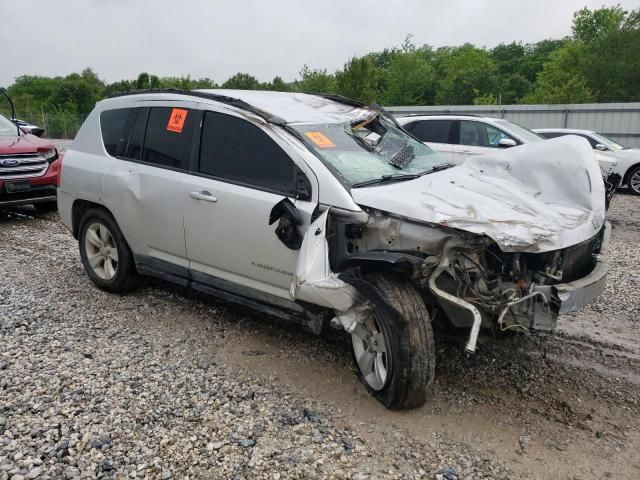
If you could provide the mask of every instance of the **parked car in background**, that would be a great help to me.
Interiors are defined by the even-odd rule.
[[[494,152],[496,148],[506,148],[542,140],[539,135],[521,126],[503,119],[471,115],[417,115],[397,118],[398,122],[409,132],[432,148],[448,161],[457,165],[462,164],[468,157]]]
[[[576,135],[588,140],[594,150],[607,153],[616,159],[617,164],[613,171],[621,176],[619,186],[628,188],[630,192],[636,195],[640,195],[640,149],[626,147],[602,134],[591,130],[551,128],[533,130],[546,138],[555,138],[566,135]]]
[[[406,130],[439,153],[446,160],[457,165],[464,163],[470,157],[491,153],[497,150],[543,141],[544,137],[522,126],[504,119],[472,115],[417,115],[397,118],[398,122],[403,125]],[[606,203],[607,209],[619,182],[615,172],[616,161],[612,156],[595,151],[594,157],[598,162],[606,188]]]
[[[12,121],[17,125],[23,130],[28,133],[30,133],[35,136],[40,137],[44,134],[44,128],[40,127],[19,119],[13,119]]]
[[[54,145],[51,141],[41,139],[20,129],[17,125],[7,118],[0,114],[0,209],[25,204],[33,204],[38,211],[49,211],[57,208],[56,197],[59,178],[61,159]]]
[[[558,316],[593,301],[604,288],[609,262],[604,254],[611,225],[605,222],[604,188],[590,148],[582,139],[570,138],[536,143],[477,157],[457,167],[408,134],[383,112],[340,97],[264,91],[205,90],[137,92],[98,102],[65,154],[58,200],[61,220],[77,240],[84,269],[96,287],[120,294],[137,287],[141,275],[151,275],[302,324],[318,334],[329,324],[350,334],[356,364],[367,390],[390,409],[411,408],[423,404],[434,378],[436,353],[431,321],[433,314],[468,332],[464,350],[474,352],[481,327],[521,331],[554,329]]]

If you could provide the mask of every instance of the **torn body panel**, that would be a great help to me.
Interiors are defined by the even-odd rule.
[[[345,312],[357,302],[358,294],[354,287],[340,279],[330,268],[329,259],[329,249],[326,238],[327,221],[329,213],[328,208],[311,224],[303,239],[290,292],[291,299],[328,307],[338,312]]]

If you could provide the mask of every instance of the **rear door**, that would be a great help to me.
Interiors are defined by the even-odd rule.
[[[194,280],[216,287],[232,290],[243,287],[239,293],[265,300],[257,294],[263,293],[288,300],[299,251],[288,247],[274,233],[279,222],[270,225],[269,221],[273,206],[288,197],[300,214],[301,220],[298,230],[303,235],[306,231],[317,203],[317,186],[315,178],[304,162],[293,160],[294,153],[289,151],[266,130],[243,118],[228,114],[206,111],[204,116],[201,134],[199,161],[183,186],[184,217],[187,253]],[[311,194],[296,199],[296,192],[301,184]]]
[[[455,121],[447,119],[425,119],[418,120],[405,124],[404,128],[421,141],[440,154],[443,159],[451,163],[453,162],[453,138]]]
[[[105,203],[111,211],[139,262],[146,263],[160,260],[163,266],[176,265],[185,269],[189,266],[186,254],[183,223],[182,186],[192,153],[193,138],[199,124],[201,112],[191,103],[181,102],[176,106],[143,107],[131,109],[126,128],[114,144],[106,145],[107,150],[111,149],[112,161],[104,177],[104,187]]]
[[[472,156],[481,155],[489,153],[500,147],[499,142],[502,139],[513,139],[518,144],[522,143],[502,130],[490,124],[474,120],[459,120],[458,137],[456,143],[453,147],[453,163],[458,164],[462,164],[468,158]]]

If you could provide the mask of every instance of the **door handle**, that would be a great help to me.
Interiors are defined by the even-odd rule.
[[[217,198],[213,196],[210,192],[206,191],[193,191],[191,192],[190,193],[190,197],[195,199],[200,200],[211,202],[217,202]]]
[[[458,152],[465,154],[472,154],[473,152],[469,150],[461,150]]]

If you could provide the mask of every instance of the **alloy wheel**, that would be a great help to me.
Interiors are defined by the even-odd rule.
[[[640,169],[637,169],[636,171],[632,173],[631,177],[629,179],[629,186],[636,194],[640,194]]]
[[[104,280],[112,280],[116,275],[118,267],[118,251],[113,236],[107,227],[103,223],[95,222],[90,225],[86,230],[85,237],[85,250],[87,258],[91,267],[97,276]]]
[[[352,341],[355,357],[362,376],[369,387],[377,391],[382,390],[388,381],[390,360],[386,337],[380,326],[378,321],[373,313],[365,320],[358,323],[352,333]]]

